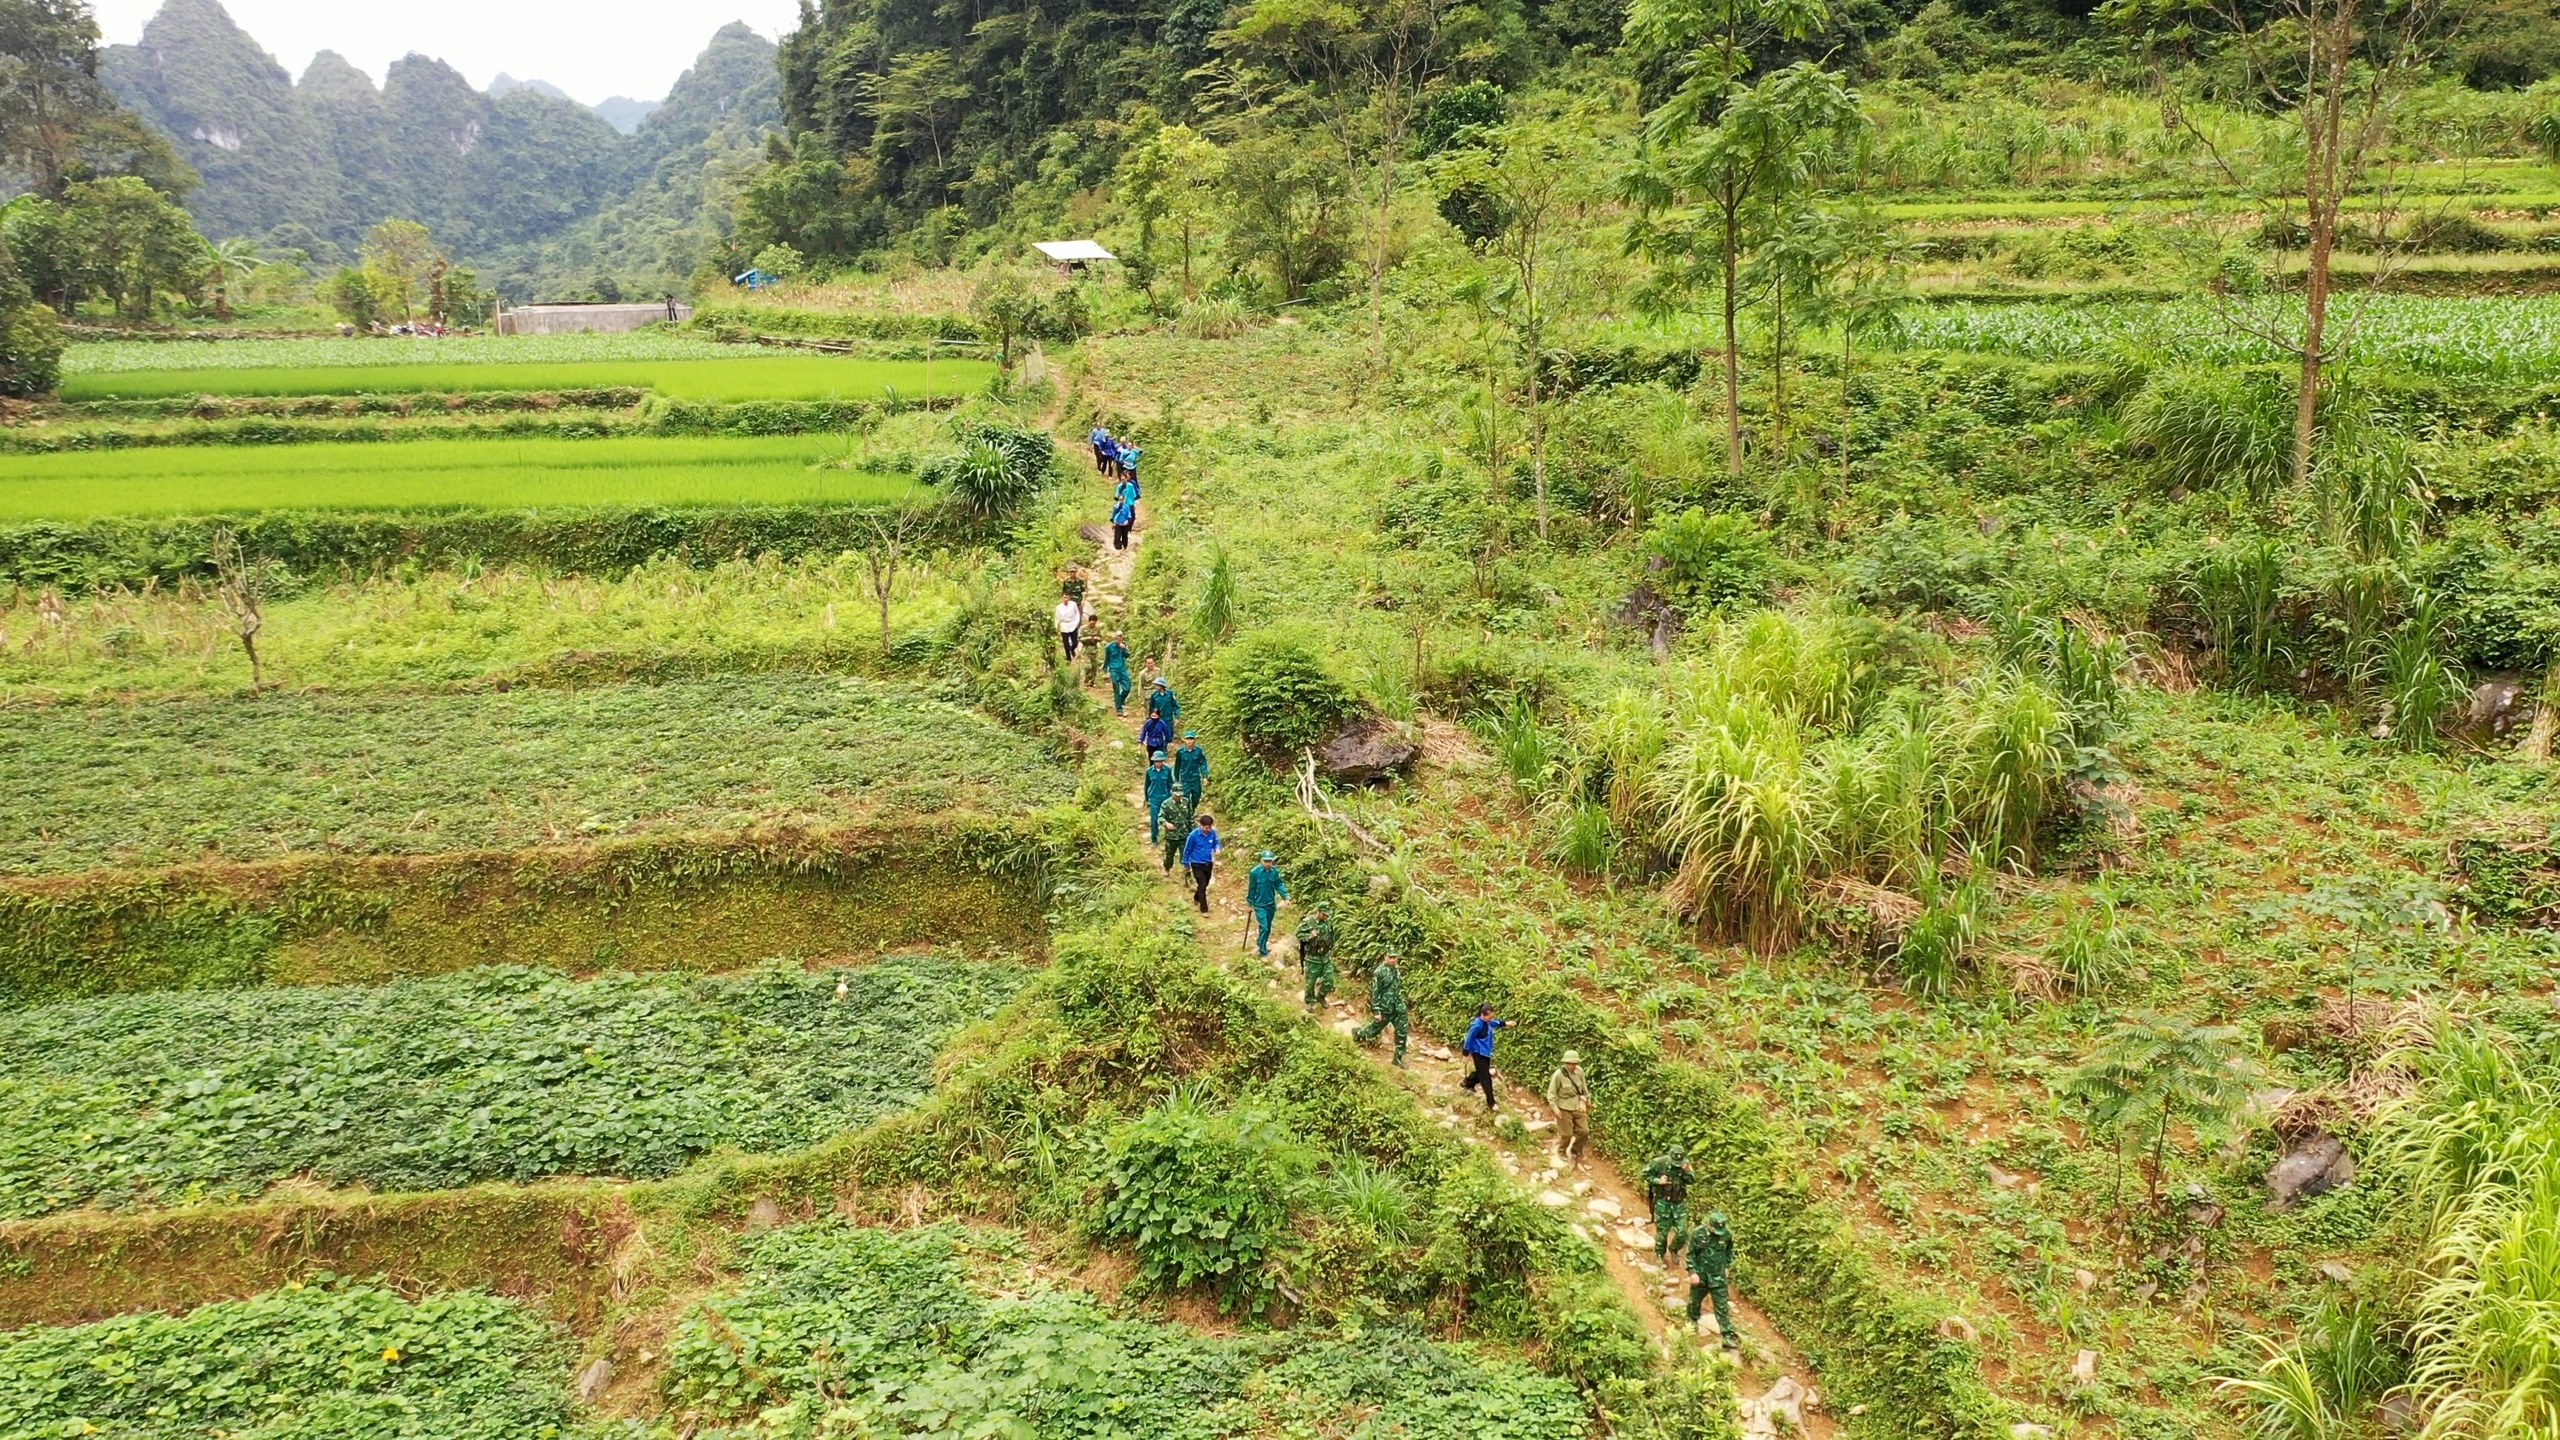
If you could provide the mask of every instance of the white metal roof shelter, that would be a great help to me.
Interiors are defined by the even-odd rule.
[[[1089,239],[1035,242],[1034,248],[1050,261],[1062,264],[1081,264],[1118,258],[1097,242]]]

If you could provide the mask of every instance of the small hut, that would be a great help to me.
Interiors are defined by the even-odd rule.
[[[1082,273],[1096,262],[1114,261],[1117,257],[1097,242],[1089,239],[1035,242],[1034,248],[1056,267],[1061,275],[1072,276]]]
[[[504,309],[495,320],[496,333],[515,335],[559,334],[586,332],[619,333],[633,331],[652,323],[679,323],[691,319],[693,307],[671,297],[660,302],[585,304],[537,304]]]

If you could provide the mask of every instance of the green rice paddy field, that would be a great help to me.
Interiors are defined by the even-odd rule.
[[[132,342],[76,346],[66,355],[62,393],[66,400],[153,399],[202,395],[274,396],[562,390],[638,386],[675,399],[731,403],[755,400],[878,398],[891,391],[908,398],[964,395],[984,385],[995,369],[987,361],[955,358],[918,361],[748,350],[685,338],[645,336],[241,341],[189,344]]]
[[[775,437],[652,437],[597,439],[432,439],[394,445],[309,444],[267,447],[201,446],[0,457],[0,523],[282,509],[455,509],[630,505],[886,503],[912,491],[911,478],[821,466],[844,447],[825,435]]]

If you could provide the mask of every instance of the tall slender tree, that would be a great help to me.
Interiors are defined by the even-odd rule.
[[[1819,176],[1828,157],[1846,146],[1866,123],[1857,96],[1830,72],[1808,62],[1790,66],[1747,87],[1735,82],[1720,97],[1684,92],[1647,118],[1647,155],[1624,176],[1623,192],[1638,210],[1629,232],[1629,248],[1654,264],[1649,298],[1664,308],[1676,308],[1711,289],[1719,298],[1729,472],[1740,474],[1745,459],[1740,414],[1739,318],[1748,296],[1740,271],[1749,252],[1781,228],[1795,203]],[[1705,63],[1728,64],[1711,51]]]

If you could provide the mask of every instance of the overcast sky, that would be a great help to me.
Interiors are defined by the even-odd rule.
[[[590,105],[615,94],[659,100],[721,25],[740,19],[771,40],[796,24],[797,0],[440,0],[428,5],[389,4],[381,0],[222,0],[236,22],[298,78],[317,50],[336,50],[380,82],[389,63],[413,51],[443,59],[481,88],[502,70],[520,79],[545,79]],[[93,0],[105,37],[111,43],[135,43],[161,0]]]

